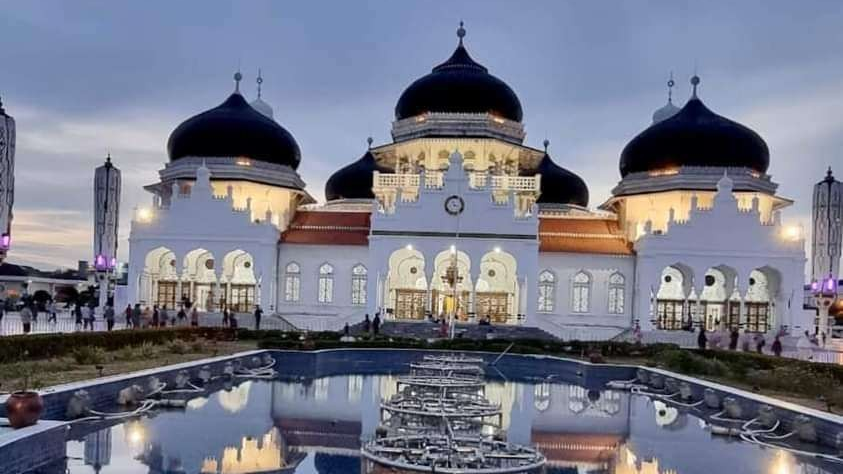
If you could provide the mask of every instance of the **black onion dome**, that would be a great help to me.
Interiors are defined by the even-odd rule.
[[[769,167],[769,148],[760,135],[743,125],[716,114],[706,107],[695,93],[687,104],[673,116],[652,125],[630,141],[622,151],[619,168],[622,176],[635,172],[655,171],[686,166],[732,167],[746,167],[764,174]]]
[[[300,148],[292,135],[276,122],[251,107],[239,93],[235,92],[220,105],[188,119],[179,125],[170,136],[167,147],[171,161],[188,156],[209,157],[243,157],[266,162],[290,166],[294,169],[298,168],[301,158]]]
[[[543,204],[569,204],[587,207],[589,200],[589,192],[585,181],[574,173],[556,164],[546,151],[536,169],[521,174],[528,175],[541,174],[540,195],[536,202]]]
[[[366,150],[368,151],[359,159],[335,172],[327,181],[325,187],[325,196],[328,201],[343,199],[373,199],[374,195],[372,191],[373,183],[373,171],[387,172],[391,171],[386,168],[379,165],[370,150]]]
[[[522,106],[514,91],[500,79],[488,73],[488,69],[474,61],[465,48],[462,41],[465,31],[461,25],[458,35],[460,39],[459,45],[448,60],[432,69],[431,73],[416,80],[401,95],[395,109],[395,118],[399,120],[430,112],[457,113],[488,113],[518,122],[523,118]]]

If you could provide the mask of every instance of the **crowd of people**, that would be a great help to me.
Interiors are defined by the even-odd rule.
[[[699,327],[697,339],[697,345],[699,349],[721,349],[736,350],[740,349],[745,352],[754,351],[763,355],[767,343],[764,333],[751,332],[747,329],[742,333],[736,328],[726,329],[707,332],[705,327]],[[796,347],[798,354],[798,358],[805,360],[812,360],[814,351],[826,347],[826,333],[811,334],[806,329],[797,340]],[[782,339],[786,334],[781,331],[773,336],[773,340],[770,346],[770,352],[777,357],[782,355],[783,349]]]

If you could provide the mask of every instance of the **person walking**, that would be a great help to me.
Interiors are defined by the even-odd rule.
[[[177,315],[177,324],[179,325],[183,325],[186,318],[187,318],[187,314],[183,305],[178,312]]]
[[[367,314],[366,312],[363,323],[363,328],[362,328],[365,333],[369,333],[371,323],[368,312]]]
[[[132,327],[132,313],[133,313],[131,304],[127,304],[127,306],[125,310],[124,311],[125,321],[125,325],[127,329]]]
[[[57,323],[57,305],[55,300],[51,299],[48,303],[47,309],[48,313],[48,322],[55,324]]]
[[[782,352],[782,344],[779,335],[776,335],[773,343],[772,344],[771,349],[773,353],[775,356],[780,357]]]
[[[199,325],[199,313],[196,307],[197,306],[194,306],[191,311],[190,320],[190,325],[193,327],[198,327]]]
[[[95,313],[95,307],[90,305],[86,309],[85,325],[90,331],[94,331]]]
[[[154,328],[158,328],[160,324],[160,313],[157,305],[154,305],[153,308],[152,317],[152,321],[151,326]]]
[[[698,339],[697,337],[698,348],[701,350],[705,350],[707,345],[707,338],[705,328],[704,326],[701,326],[699,332]]]
[[[31,328],[33,316],[32,310],[28,304],[21,309],[20,314],[20,318],[22,323],[23,329],[23,334],[28,334],[31,332]]]
[[[225,327],[229,326],[229,320],[230,314],[227,306],[224,306],[222,312],[222,326]]]
[[[261,305],[257,305],[255,310],[254,313],[255,327],[255,331],[260,330],[260,325],[263,312],[260,306]]]
[[[380,325],[381,325],[380,312],[376,313],[372,323],[373,334],[376,336],[379,334]]]
[[[106,328],[109,332],[113,330],[115,322],[115,312],[113,306],[107,304],[104,311],[104,318],[106,322]]]

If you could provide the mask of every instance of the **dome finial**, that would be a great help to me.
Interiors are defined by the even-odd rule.
[[[549,139],[545,138],[545,139],[543,142],[544,149],[545,153],[547,153],[550,142]]]
[[[457,30],[457,35],[459,39],[459,45],[462,46],[463,44],[463,39],[466,35],[466,31],[464,27],[464,22],[461,20],[459,23],[459,27]]]
[[[834,181],[834,179],[831,166],[829,166],[827,170],[827,172],[826,181],[830,181],[828,182]]]
[[[695,74],[691,79],[690,82],[693,88],[692,93],[692,99],[698,98],[697,97],[697,88],[700,83],[700,79],[698,75]]]
[[[235,86],[235,93],[239,94],[240,93],[239,86],[240,82],[242,79],[242,74],[238,67],[238,71],[234,74]]]
[[[670,74],[669,79],[667,83],[668,89],[668,103],[671,104],[672,102],[672,90],[675,84],[675,82],[673,77],[673,73],[671,70]]]
[[[258,75],[256,79],[257,87],[257,96],[260,100],[261,96],[261,89],[263,81],[261,69],[259,67],[258,71]]]
[[[368,149],[371,149],[373,142],[373,137],[369,136],[368,138],[367,136],[367,141]]]

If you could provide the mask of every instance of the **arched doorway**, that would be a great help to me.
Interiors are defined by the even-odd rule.
[[[189,251],[184,258],[182,279],[183,297],[181,303],[188,305],[195,305],[199,311],[210,311],[215,309],[215,293],[217,281],[215,270],[217,263],[212,252],[200,248]],[[187,285],[187,292],[184,291],[185,281]]]
[[[764,267],[750,272],[747,289],[744,300],[745,327],[747,331],[765,333],[773,326],[774,297],[778,291],[779,277],[776,271],[768,267]]]
[[[220,308],[226,306],[233,312],[252,312],[257,300],[257,279],[254,272],[254,260],[251,254],[240,249],[227,253],[223,259],[223,272],[222,277],[225,287],[219,303]]]
[[[391,314],[394,319],[415,320],[424,319],[428,292],[428,285],[425,275],[425,260],[421,252],[408,247],[394,251],[389,259],[389,270],[387,280],[387,314]]]
[[[431,310],[434,317],[446,318],[453,314],[461,321],[467,321],[469,313],[469,305],[473,286],[470,273],[471,264],[469,256],[464,252],[454,249],[450,249],[439,253],[434,260],[434,271],[431,284],[431,290],[432,303]],[[449,273],[456,262],[456,289],[449,283]]]
[[[474,311],[478,319],[488,317],[493,323],[505,323],[515,317],[517,305],[517,279],[516,275],[517,263],[515,259],[511,254],[498,250],[483,255],[480,264],[480,272],[475,287]]]
[[[685,322],[690,316],[687,300],[688,291],[690,287],[691,277],[691,271],[679,265],[673,265],[663,269],[660,280],[660,285],[655,295],[655,310],[656,328],[663,330],[679,330],[685,326]]]
[[[730,328],[740,326],[740,294],[735,290],[736,273],[731,268],[720,266],[710,268],[705,272],[702,290],[699,295],[693,294],[691,299],[696,299],[695,319],[710,331],[716,330],[723,326]]]
[[[176,304],[179,278],[176,267],[176,258],[174,252],[165,247],[158,247],[147,254],[145,260],[145,266],[141,281],[139,303],[150,305],[157,305],[161,307],[174,308]]]

